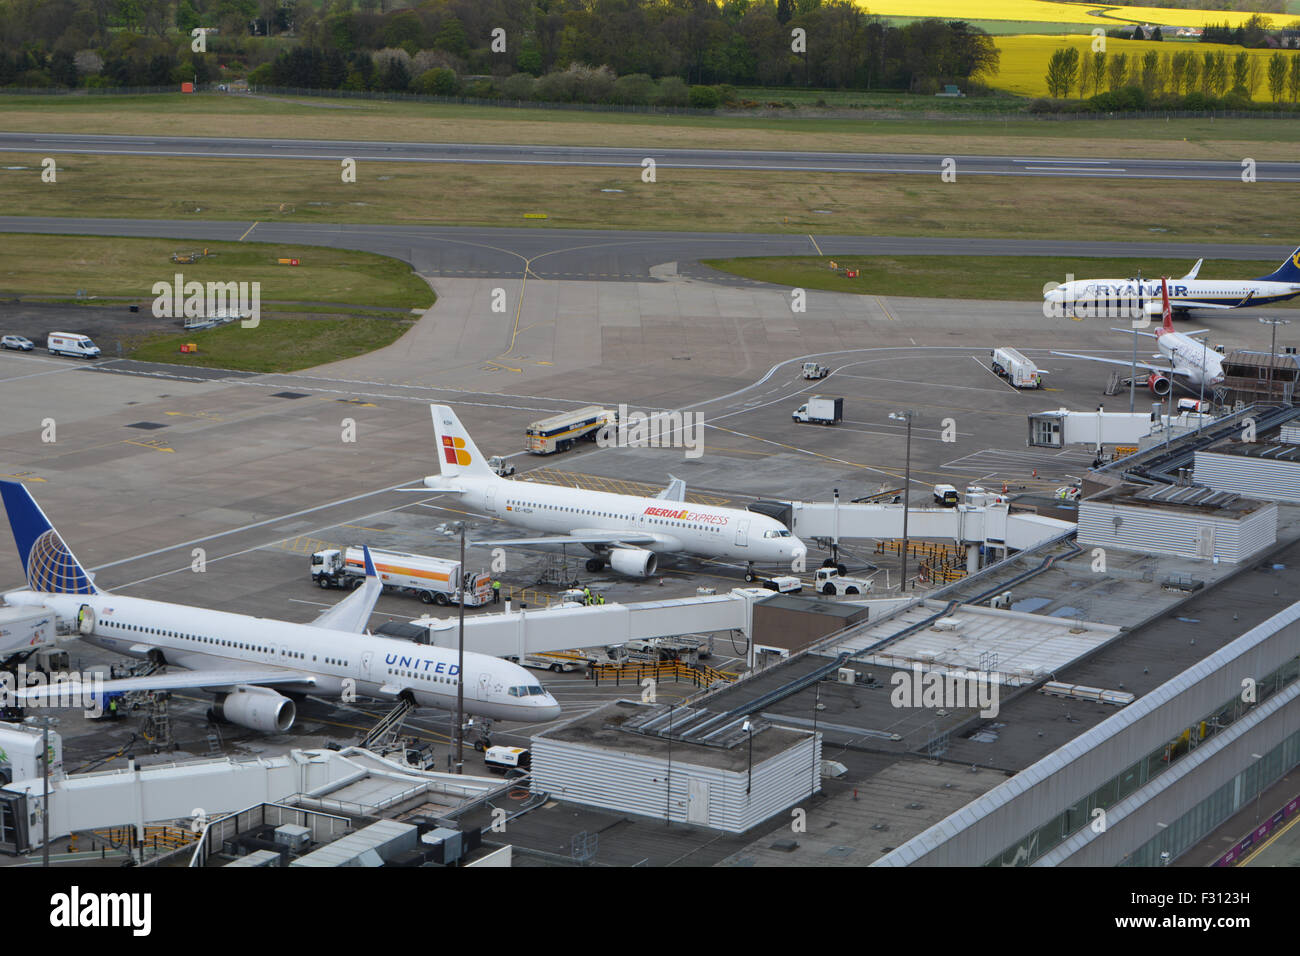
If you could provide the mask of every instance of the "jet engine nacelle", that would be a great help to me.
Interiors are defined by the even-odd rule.
[[[631,577],[645,578],[654,575],[657,570],[657,555],[653,552],[641,549],[627,549],[622,548],[610,550],[608,558],[611,568],[618,573]]]
[[[1169,394],[1172,384],[1169,378],[1159,373],[1152,372],[1149,376],[1147,385],[1155,395],[1163,397]]]
[[[271,689],[252,686],[240,686],[233,692],[219,699],[214,709],[219,717],[234,724],[264,733],[284,733],[289,731],[295,721],[296,709],[294,702]]]

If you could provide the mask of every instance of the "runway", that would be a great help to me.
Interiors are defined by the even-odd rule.
[[[661,168],[721,171],[816,172],[867,174],[939,175],[950,162],[957,175],[1133,179],[1241,181],[1243,168],[1240,160],[1221,161],[1095,157],[1026,157],[991,155],[959,155],[660,148],[392,142],[341,140],[273,140],[261,138],[221,138],[0,132],[0,151],[100,155],[277,160],[314,160],[462,164],[548,166],[639,167],[650,158]],[[1256,182],[1300,183],[1300,162],[1259,162],[1255,168]]]
[[[251,241],[304,246],[321,246],[377,253],[404,261],[423,276],[452,278],[539,278],[563,281],[645,281],[649,279],[694,278],[736,285],[757,285],[746,279],[726,276],[699,264],[699,259],[741,256],[878,255],[1187,258],[1189,267],[1197,258],[1282,261],[1295,247],[1294,243],[1259,245],[1219,243],[1099,242],[1065,238],[1058,241],[914,237],[595,230],[570,230],[534,227],[504,228],[184,220],[84,219],[5,216],[0,217],[0,232],[164,238],[204,241]]]

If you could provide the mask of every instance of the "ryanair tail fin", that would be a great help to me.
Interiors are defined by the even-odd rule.
[[[1300,283],[1300,248],[1296,248],[1291,254],[1273,273],[1259,278],[1255,281],[1269,281],[1293,283]]]
[[[493,472],[452,409],[442,405],[431,405],[430,408],[438,444],[438,458],[441,474],[446,477],[470,476],[475,477],[497,477]]]
[[[3,480],[0,484],[0,493],[29,588],[36,592],[62,594],[100,594],[93,582],[92,576],[81,566],[24,485]]]

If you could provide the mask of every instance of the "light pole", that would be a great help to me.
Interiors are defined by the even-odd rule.
[[[1272,331],[1268,383],[1269,400],[1273,398],[1273,387],[1275,367],[1277,326],[1291,324],[1289,319],[1259,317],[1258,322],[1272,326]]]
[[[747,719],[743,722],[742,730],[748,734],[748,775],[746,793],[748,799],[752,789],[752,783],[753,729],[751,721]]]
[[[910,483],[910,445],[912,421],[914,413],[911,409],[906,411],[890,413],[889,419],[906,421],[905,481],[903,493],[903,537],[901,567],[900,594],[904,593],[907,588],[908,530],[908,522]]]
[[[458,605],[458,659],[456,747],[456,772],[463,775],[464,699],[464,636],[465,558],[465,526],[463,521],[459,523],[460,541],[460,566],[458,571],[460,591]]]

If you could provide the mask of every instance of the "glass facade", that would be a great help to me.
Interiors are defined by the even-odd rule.
[[[1090,822],[1095,809],[1107,810],[1159,775],[1206,740],[1224,729],[1300,677],[1300,655],[1256,682],[1256,701],[1246,704],[1238,694],[1139,760],[987,862],[985,866],[1014,866],[1029,865]],[[1273,781],[1298,761],[1293,749],[1288,764],[1284,743],[1243,772],[1237,780],[1253,774],[1252,796],[1259,791],[1259,780]],[[1228,817],[1241,803],[1235,803],[1234,809],[1209,824],[1209,829]],[[1161,836],[1172,838],[1172,827]],[[1207,830],[1199,830],[1193,840],[1204,834]],[[1181,853],[1189,844],[1183,844],[1176,852]],[[1130,865],[1155,865],[1149,862]],[[1156,850],[1156,862],[1162,850]]]

